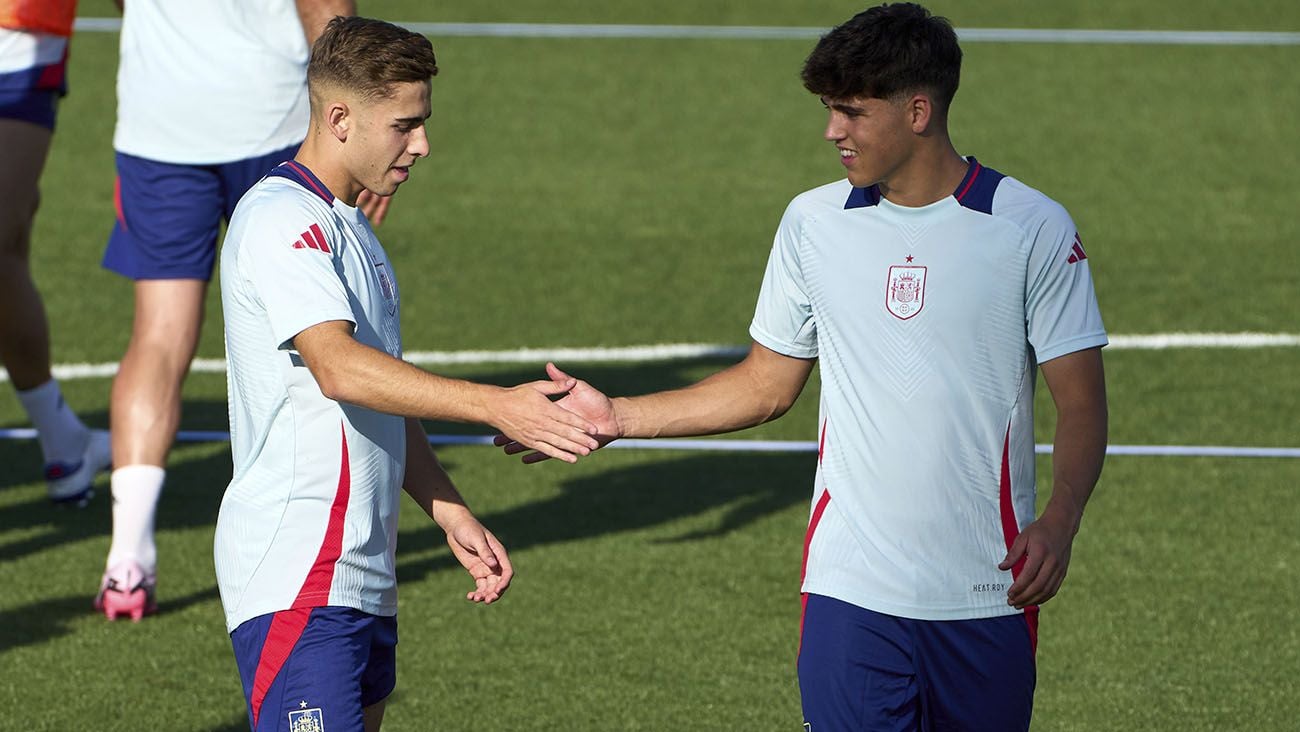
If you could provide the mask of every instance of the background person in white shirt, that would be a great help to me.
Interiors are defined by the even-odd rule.
[[[355,13],[352,0],[269,0],[252,4],[238,0],[126,0],[120,41],[117,123],[114,136],[117,172],[115,191],[117,217],[103,257],[103,266],[132,280],[135,310],[129,343],[112,386],[109,421],[113,435],[113,532],[95,606],[111,620],[123,614],[136,620],[156,610],[156,553],[154,520],[169,451],[180,423],[182,386],[199,341],[206,290],[214,266],[219,230],[244,192],[274,166],[292,157],[305,135],[308,112],[306,69],[308,47],[331,17]]]
[[[866,10],[823,37],[805,63],[802,80],[830,111],[824,138],[833,144],[848,177],[796,196],[778,227],[750,331],[754,344],[743,362],[684,389],[612,401],[583,381],[560,403],[598,424],[603,439],[699,435],[731,431],[777,418],[794,403],[816,363],[821,375],[819,454],[804,554],[804,614],[798,670],[806,727],[816,732],[840,730],[1028,730],[1032,708],[1038,606],[1055,595],[1065,575],[1085,504],[1098,479],[1105,453],[1107,416],[1101,349],[1106,340],[1082,243],[1068,213],[1051,198],[954,150],[946,123],[958,82],[962,54],[951,26],[916,4],[898,3]],[[1057,407],[1051,500],[1035,518],[1033,391],[1039,368]],[[499,437],[512,454],[526,448]],[[548,364],[557,382],[571,377]]]

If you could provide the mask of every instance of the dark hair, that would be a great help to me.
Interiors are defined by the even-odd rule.
[[[932,15],[926,8],[914,3],[894,3],[877,6],[860,13],[823,36],[805,62],[802,72],[803,85],[813,93],[831,99],[848,99],[857,97],[892,98],[900,94],[921,91],[929,92],[940,111],[946,113],[959,84],[962,53],[954,30],[946,18]]]
[[[316,89],[320,84],[335,85],[360,94],[365,99],[388,97],[396,83],[427,81],[439,73],[432,45],[426,37],[387,22],[359,17],[337,16],[330,21],[321,35],[312,46],[307,72],[309,87]]]

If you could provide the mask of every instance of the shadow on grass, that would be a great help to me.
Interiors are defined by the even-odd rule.
[[[661,541],[692,541],[727,534],[808,499],[815,458],[805,454],[744,454],[712,453],[658,461],[649,466],[623,467],[562,482],[560,496],[480,517],[513,550],[655,527],[725,507],[716,525]],[[83,511],[49,505],[43,498],[0,508],[0,527],[45,526],[50,530],[4,544],[0,532],[0,552],[7,561],[111,532],[111,501],[106,480],[100,478],[97,498]],[[222,493],[232,473],[229,450],[217,449],[200,456],[173,454],[157,518],[157,527],[184,528],[215,525]],[[684,386],[701,373],[728,366],[726,360],[668,364],[575,366],[572,372],[613,394],[636,394]],[[44,599],[0,614],[0,651],[56,638],[69,632],[68,621],[89,614],[89,596]],[[440,547],[436,555],[398,564],[399,582],[410,582],[438,570],[459,566],[446,551],[442,532],[433,525],[402,535],[403,552]],[[184,429],[226,430],[225,401],[186,401]],[[0,440],[0,461],[9,466],[5,486],[29,482],[13,478],[14,470],[40,469],[32,444]],[[465,377],[494,384],[510,385],[538,379],[542,371],[536,367],[508,368]],[[166,600],[160,609],[165,613],[217,597],[214,586],[188,597]],[[436,424],[427,425],[434,432],[491,432],[482,427]],[[89,415],[91,424],[105,415]]]
[[[42,491],[36,499],[0,507],[0,531],[14,527],[44,526],[49,529],[26,538],[4,544],[0,532],[0,552],[6,560],[16,559],[68,543],[111,534],[111,496],[107,475],[101,475],[96,482],[96,495],[84,509],[49,504]],[[180,456],[175,450],[169,462],[166,486],[159,501],[156,525],[160,528],[186,528],[215,524],[221,496],[231,476],[231,462],[228,450],[217,450],[203,457]],[[187,425],[186,429],[225,429],[225,403],[200,402],[185,404],[186,419],[194,419],[195,426]],[[34,444],[0,440],[0,464],[10,465],[32,463],[39,472],[39,451]],[[215,425],[211,418],[220,409],[221,422]],[[22,455],[34,451],[35,457]]]
[[[41,644],[72,632],[72,623],[98,614],[92,607],[92,596],[88,594],[46,599],[23,606],[0,612],[0,654],[23,646]],[[175,613],[196,604],[208,602],[217,598],[217,589],[214,585],[179,598],[171,598],[160,604],[159,613]],[[124,620],[118,619],[118,623],[131,623],[129,619]],[[110,622],[100,617],[103,622]]]
[[[658,526],[726,506],[726,511],[715,526],[674,537],[665,541],[692,541],[728,534],[809,499],[815,457],[804,454],[764,454],[760,455],[706,454],[645,466],[629,467],[562,482],[562,493],[554,498],[479,517],[512,552],[545,544],[597,537]],[[399,542],[398,584],[415,581],[433,572],[459,566],[448,552],[417,560],[401,562],[402,553],[444,546],[444,533],[432,523],[426,528],[403,532]]]

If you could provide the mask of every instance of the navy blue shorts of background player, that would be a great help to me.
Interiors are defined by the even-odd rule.
[[[806,729],[812,732],[937,732],[945,729],[966,732],[1023,732],[1029,729],[1036,673],[1030,623],[1024,614],[973,620],[933,621],[906,619],[878,613],[823,596],[808,595],[798,666],[798,673]]]
[[[32,123],[50,130],[54,130],[58,100],[67,94],[66,77],[66,53],[60,63],[0,73],[0,118],[17,120]]]
[[[395,648],[397,641],[397,618],[376,616],[346,607],[318,607],[283,611],[252,618],[230,633],[248,707],[250,727],[256,732],[287,732],[292,729],[363,730],[362,710],[386,698],[392,692],[396,681]]]
[[[114,194],[117,216],[102,262],[104,267],[134,280],[171,279],[209,280],[213,271],[221,222],[228,220],[238,201],[248,189],[280,163],[293,158],[299,145],[252,158],[223,164],[199,165],[163,163],[122,153],[116,153],[117,177]]]

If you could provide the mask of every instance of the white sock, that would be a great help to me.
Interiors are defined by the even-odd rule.
[[[81,459],[89,438],[89,430],[66,404],[56,379],[51,379],[42,385],[26,391],[17,391],[17,395],[38,433],[38,438],[45,462],[74,462]]]
[[[153,574],[156,566],[156,547],[154,539],[154,528],[156,508],[165,477],[165,470],[158,466],[140,464],[121,467],[112,471],[111,479],[113,531],[110,549],[106,565],[109,569],[126,560],[133,560],[141,565],[146,574]]]

